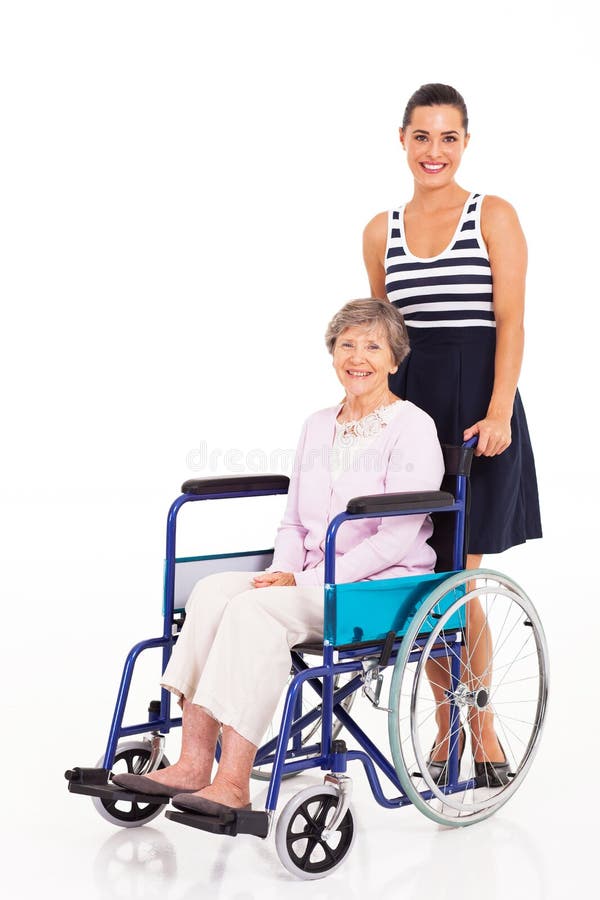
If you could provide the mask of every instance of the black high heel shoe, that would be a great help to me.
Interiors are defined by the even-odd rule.
[[[493,788],[502,787],[509,783],[510,779],[510,767],[506,753],[501,743],[498,738],[499,745],[504,757],[504,762],[493,762],[489,761],[481,762],[475,761],[475,779],[478,788],[488,787]]]
[[[435,748],[436,744],[434,743],[426,764],[430,775],[435,783],[440,786],[446,786],[448,778],[448,770],[449,760],[431,760],[431,756]],[[459,735],[459,744],[462,738],[462,745],[459,750],[458,767],[459,771],[466,744],[466,734],[463,726],[461,723]]]

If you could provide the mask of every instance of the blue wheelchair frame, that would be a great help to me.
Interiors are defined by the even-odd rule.
[[[328,526],[325,545],[324,634],[321,665],[309,667],[299,650],[292,649],[292,663],[295,674],[288,688],[279,735],[260,747],[256,755],[255,766],[271,764],[272,768],[265,809],[270,816],[276,809],[282,776],[317,767],[337,773],[344,772],[348,761],[359,760],[363,765],[375,799],[384,808],[397,808],[411,803],[403,791],[394,767],[342,706],[344,699],[363,685],[361,673],[335,691],[334,684],[337,675],[361,671],[362,660],[381,651],[381,640],[365,640],[358,646],[336,649],[336,611],[338,595],[345,588],[335,582],[335,549],[337,533],[345,522],[360,519],[445,512],[455,514],[453,565],[455,571],[463,569],[466,516],[467,476],[457,474],[454,497],[437,492],[438,503],[433,506],[408,504],[410,508],[352,512],[347,510],[337,515]],[[163,671],[168,663],[174,642],[175,587],[177,516],[183,504],[205,500],[268,496],[287,493],[288,478],[280,477],[276,486],[262,487],[260,478],[250,476],[248,489],[240,489],[241,477],[229,491],[226,479],[214,479],[215,490],[197,493],[183,493],[173,503],[168,513],[166,547],[164,623],[163,636],[137,643],[128,654],[122,676],[103,763],[106,780],[114,761],[119,738],[151,732],[166,734],[173,728],[181,726],[183,719],[171,715],[171,693],[161,689],[160,711],[151,710],[148,722],[124,726],[123,718],[136,660],[145,649],[162,648]],[[470,785],[458,783],[458,708],[451,703],[451,745],[446,792],[461,790]],[[343,742],[331,742],[334,715],[363,750],[346,750]],[[320,717],[321,721],[321,741],[310,746],[302,745],[301,732]],[[319,695],[321,703],[302,716],[302,689],[307,682]],[[385,798],[375,764],[400,792],[400,797]],[[451,654],[451,691],[455,690],[460,674],[460,656],[460,652]],[[401,637],[396,633],[388,646],[384,665],[393,665]],[[451,573],[441,573],[434,576],[419,576],[420,580],[431,579],[431,590]],[[447,656],[451,641],[439,650],[438,656]],[[462,642],[462,632],[458,629],[454,640]],[[463,447],[472,447],[477,442],[474,438]],[[425,791],[422,796],[427,799],[432,795]],[[412,495],[397,495],[404,500]]]
[[[343,706],[344,700],[365,684],[364,659],[371,659],[380,670],[395,663],[404,633],[421,602],[453,572],[338,585],[335,579],[335,550],[337,533],[344,523],[358,519],[440,513],[454,513],[452,566],[454,573],[464,568],[467,509],[468,467],[457,466],[453,495],[443,491],[356,498],[328,524],[325,543],[324,636],[322,645],[301,645],[291,650],[293,676],[286,695],[279,734],[258,749],[254,766],[272,766],[264,812],[241,812],[231,821],[219,824],[197,815],[167,810],[168,818],[205,830],[232,835],[243,831],[264,838],[269,834],[283,776],[319,767],[337,778],[344,777],[348,761],[361,761],[374,797],[381,806],[391,809],[410,804],[395,768]],[[123,719],[136,661],[144,650],[162,648],[162,671],[166,668],[177,636],[175,579],[177,562],[176,547],[178,513],[184,504],[197,501],[287,494],[289,479],[284,476],[245,476],[185,482],[182,494],[172,503],[167,520],[163,635],[137,643],[129,652],[123,670],[102,767],[94,769],[76,768],[65,773],[71,792],[90,795],[113,804],[118,799],[149,803],[147,797],[126,791],[108,782],[120,738],[144,734],[164,735],[182,724],[182,716],[171,716],[171,693],[162,688],[160,703],[150,703],[148,722],[124,726]],[[430,657],[450,657],[450,748],[446,784],[440,789],[447,794],[473,787],[473,780],[460,783],[458,746],[459,710],[453,699],[460,677],[461,649],[464,643],[464,621],[450,620],[443,645],[430,651]],[[333,740],[334,716],[362,748],[348,751],[344,740]],[[305,746],[301,732],[321,717],[320,742]],[[345,609],[359,615],[367,630],[354,628],[358,639],[349,641],[349,621],[344,619]],[[319,701],[309,712],[302,713],[302,691],[307,684],[317,693]],[[394,798],[385,797],[376,766],[400,793]],[[425,631],[416,640],[409,662],[417,661],[429,634]],[[322,654],[322,664],[309,667],[304,654]],[[365,591],[378,591],[377,603],[364,604]],[[357,673],[350,681],[336,688],[337,675]],[[470,455],[476,437],[456,450]],[[155,811],[167,802],[169,797],[156,797]],[[383,612],[365,615],[364,607]],[[429,790],[420,795],[427,801],[433,796]],[[383,618],[392,611],[392,623]],[[381,591],[388,591],[387,605]]]

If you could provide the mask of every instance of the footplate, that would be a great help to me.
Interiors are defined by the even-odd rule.
[[[250,834],[262,838],[267,838],[269,831],[269,817],[267,812],[262,812],[246,810],[229,810],[218,816],[212,816],[189,812],[181,812],[170,809],[165,812],[166,817],[176,822],[215,834],[222,834],[235,837],[239,834]]]
[[[109,801],[123,801],[141,804],[165,805],[170,802],[170,796],[147,794],[128,790],[108,782],[109,771],[105,769],[88,769],[78,767],[65,773],[65,777],[68,781],[68,790],[73,793],[100,798]]]

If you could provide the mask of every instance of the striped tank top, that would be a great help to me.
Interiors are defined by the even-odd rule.
[[[438,256],[425,259],[414,256],[408,248],[404,234],[404,206],[390,211],[388,215],[388,235],[385,260],[386,290],[389,299],[402,313],[408,326],[414,328],[463,327],[481,326],[495,327],[492,290],[492,274],[486,246],[481,234],[480,218],[483,195],[472,193],[466,201],[455,233],[448,247]]]

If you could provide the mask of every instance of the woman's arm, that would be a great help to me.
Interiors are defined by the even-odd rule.
[[[503,452],[511,443],[511,421],[514,399],[523,355],[524,339],[524,306],[527,253],[526,241],[515,210],[510,204],[498,197],[485,196],[482,207],[482,234],[487,246],[492,271],[493,287],[493,300],[496,325],[496,342],[494,386],[485,418],[465,430],[464,440],[479,434],[476,455],[493,456]]]
[[[384,260],[387,238],[388,216],[386,211],[375,216],[366,226],[363,233],[363,256],[367,272],[372,297],[384,300],[387,298],[385,283],[385,275]]]
[[[418,562],[412,549],[426,519],[425,514],[382,518],[375,534],[362,540],[351,549],[336,558],[336,581],[345,583],[361,581],[397,565],[411,566]],[[444,468],[442,453],[433,420],[420,411],[420,415],[401,431],[391,455],[385,478],[385,493],[438,490],[443,476]],[[324,562],[313,568],[294,573],[296,583],[300,585],[322,585],[324,577]],[[418,541],[416,552],[421,555],[423,551],[422,541]]]

